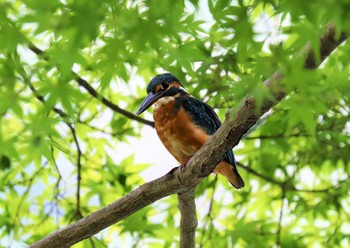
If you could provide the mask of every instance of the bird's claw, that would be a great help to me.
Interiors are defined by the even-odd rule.
[[[175,173],[175,171],[181,166],[179,166],[172,168],[167,174],[167,175],[171,175]]]
[[[181,165],[176,167],[175,167],[170,170],[167,174],[167,175],[171,175],[175,173],[175,171],[179,169],[182,173],[183,172],[185,168],[185,166]]]
[[[192,157],[193,156],[189,156],[180,166],[172,168],[167,174],[167,175],[171,175],[174,174],[174,173],[177,169],[181,169],[180,170],[182,173],[185,169],[187,164]]]
[[[189,156],[188,156],[184,162],[180,165],[180,170],[183,171],[184,171],[185,168],[187,164],[193,156],[193,155]]]

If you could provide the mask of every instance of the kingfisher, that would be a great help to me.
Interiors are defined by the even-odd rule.
[[[216,131],[221,125],[221,121],[213,109],[207,104],[195,98],[186,91],[181,83],[175,76],[170,73],[165,73],[155,76],[149,83],[147,89],[148,96],[142,102],[137,112],[138,116],[153,105],[155,106],[153,114],[156,132],[165,147],[180,164],[184,167],[188,161],[204,144]],[[234,155],[231,149],[216,167],[213,172],[225,176],[231,184],[237,189],[244,187],[244,182],[237,169]]]

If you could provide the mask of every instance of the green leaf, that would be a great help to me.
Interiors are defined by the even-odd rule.
[[[10,168],[11,166],[11,161],[9,157],[5,155],[2,155],[0,158],[0,169],[2,170],[6,170]]]

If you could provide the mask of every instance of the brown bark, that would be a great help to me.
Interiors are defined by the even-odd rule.
[[[193,188],[188,191],[184,193],[178,194],[178,200],[179,202],[178,207],[181,215],[180,228],[180,248],[195,248],[195,234],[198,222],[196,216],[195,193],[195,188]]]

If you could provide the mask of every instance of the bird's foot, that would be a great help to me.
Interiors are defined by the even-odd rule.
[[[172,168],[167,174],[167,175],[171,175],[175,173],[174,172],[181,166],[179,166]]]
[[[190,159],[194,156],[192,155],[190,156],[188,156],[184,162],[179,166],[181,171],[184,171],[185,168]]]
[[[173,168],[166,174],[170,175],[174,174],[174,172],[178,169],[180,169],[181,172],[184,171],[187,164],[192,157],[192,155],[190,156],[188,156],[184,162],[179,166]]]

